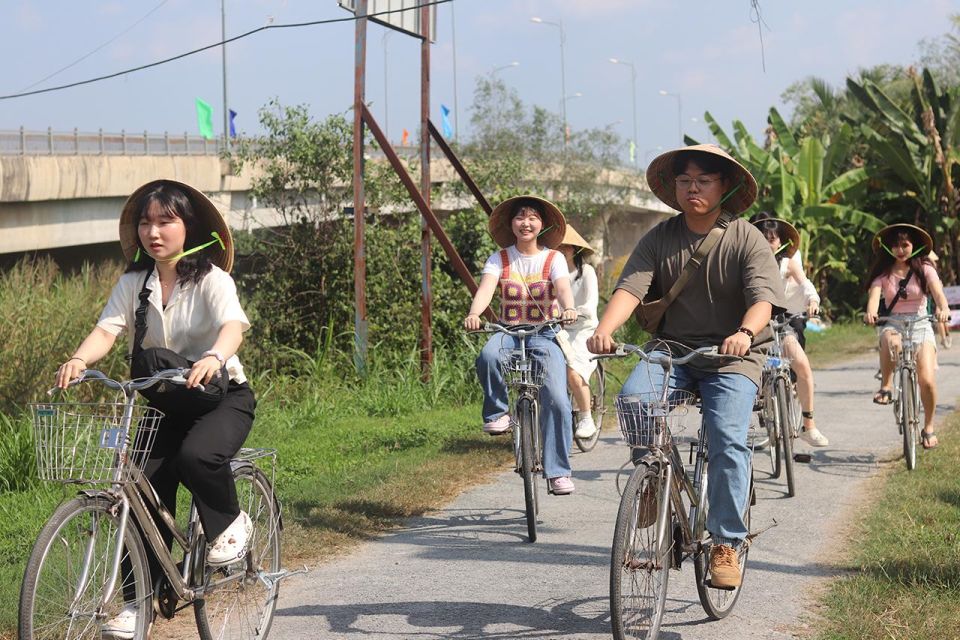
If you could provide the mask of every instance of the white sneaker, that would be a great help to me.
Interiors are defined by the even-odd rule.
[[[246,512],[242,511],[237,517],[210,545],[206,560],[208,565],[215,566],[222,566],[230,564],[244,557],[247,550],[247,544],[253,528],[252,522]]]
[[[814,447],[823,447],[828,446],[829,440],[815,427],[808,429],[801,429],[799,436],[803,441]]]
[[[128,604],[123,607],[119,614],[103,623],[101,627],[101,636],[105,638],[111,638],[123,640],[130,640],[135,636],[138,608],[132,604]]]
[[[509,414],[505,414],[494,420],[486,423],[485,423],[483,427],[484,432],[490,435],[499,435],[504,433],[510,429],[511,423]]]
[[[586,416],[580,419],[577,423],[575,433],[575,437],[579,439],[588,439],[594,436],[597,431],[596,425],[591,415],[587,414]]]

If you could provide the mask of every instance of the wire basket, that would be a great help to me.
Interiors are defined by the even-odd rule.
[[[538,388],[543,386],[546,372],[545,365],[547,354],[544,349],[528,348],[524,351],[517,349],[501,349],[499,361],[501,371],[507,386],[515,388],[520,387],[533,387]]]
[[[134,482],[139,478],[153,445],[157,428],[163,413],[151,407],[118,403],[37,403],[29,405],[33,414],[38,473],[40,479],[63,483],[109,484]],[[131,413],[128,422],[123,419],[127,410]]]
[[[673,390],[669,401],[663,402],[659,393],[647,393],[634,395],[616,396],[616,408],[620,430],[625,443],[634,448],[644,447],[648,448],[663,447],[669,444],[673,435],[682,431],[686,426],[685,419],[689,412],[689,407],[695,402],[695,394],[682,390]]]

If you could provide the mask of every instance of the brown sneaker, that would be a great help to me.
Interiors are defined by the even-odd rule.
[[[710,566],[711,584],[714,588],[731,590],[741,586],[741,575],[739,567],[737,552],[731,547],[727,545],[712,545],[710,555]]]

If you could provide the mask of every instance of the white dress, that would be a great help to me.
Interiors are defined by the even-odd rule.
[[[593,355],[587,350],[586,341],[594,332],[599,323],[597,310],[599,301],[598,280],[594,267],[584,263],[581,276],[577,278],[575,272],[571,272],[570,280],[575,306],[579,316],[577,321],[565,327],[566,336],[561,336],[559,341],[567,359],[567,365],[579,374],[588,383],[596,367],[596,361],[590,359]]]

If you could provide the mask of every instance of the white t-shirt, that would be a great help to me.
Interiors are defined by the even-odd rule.
[[[148,301],[146,320],[147,328],[142,344],[143,348],[160,347],[169,349],[192,361],[200,360],[201,354],[214,346],[222,326],[229,321],[239,321],[244,332],[251,326],[240,304],[232,277],[215,265],[198,283],[176,283],[165,309],[162,305],[162,294],[156,269],[151,272],[147,284],[151,291]],[[136,271],[123,274],[115,286],[96,326],[115,336],[127,331],[130,337],[128,350],[132,351],[136,309],[139,305],[139,296],[147,271]],[[238,357],[234,355],[225,362],[230,379],[242,384],[246,379]]]
[[[520,254],[515,245],[506,249],[510,266],[510,273],[511,279],[528,283],[540,280],[546,259],[552,250],[544,249],[536,254],[529,256]],[[565,277],[569,278],[569,271],[565,260],[562,254],[555,252],[556,254],[551,263],[550,280],[555,283],[561,278]],[[503,268],[499,250],[488,258],[481,273],[500,276]]]

